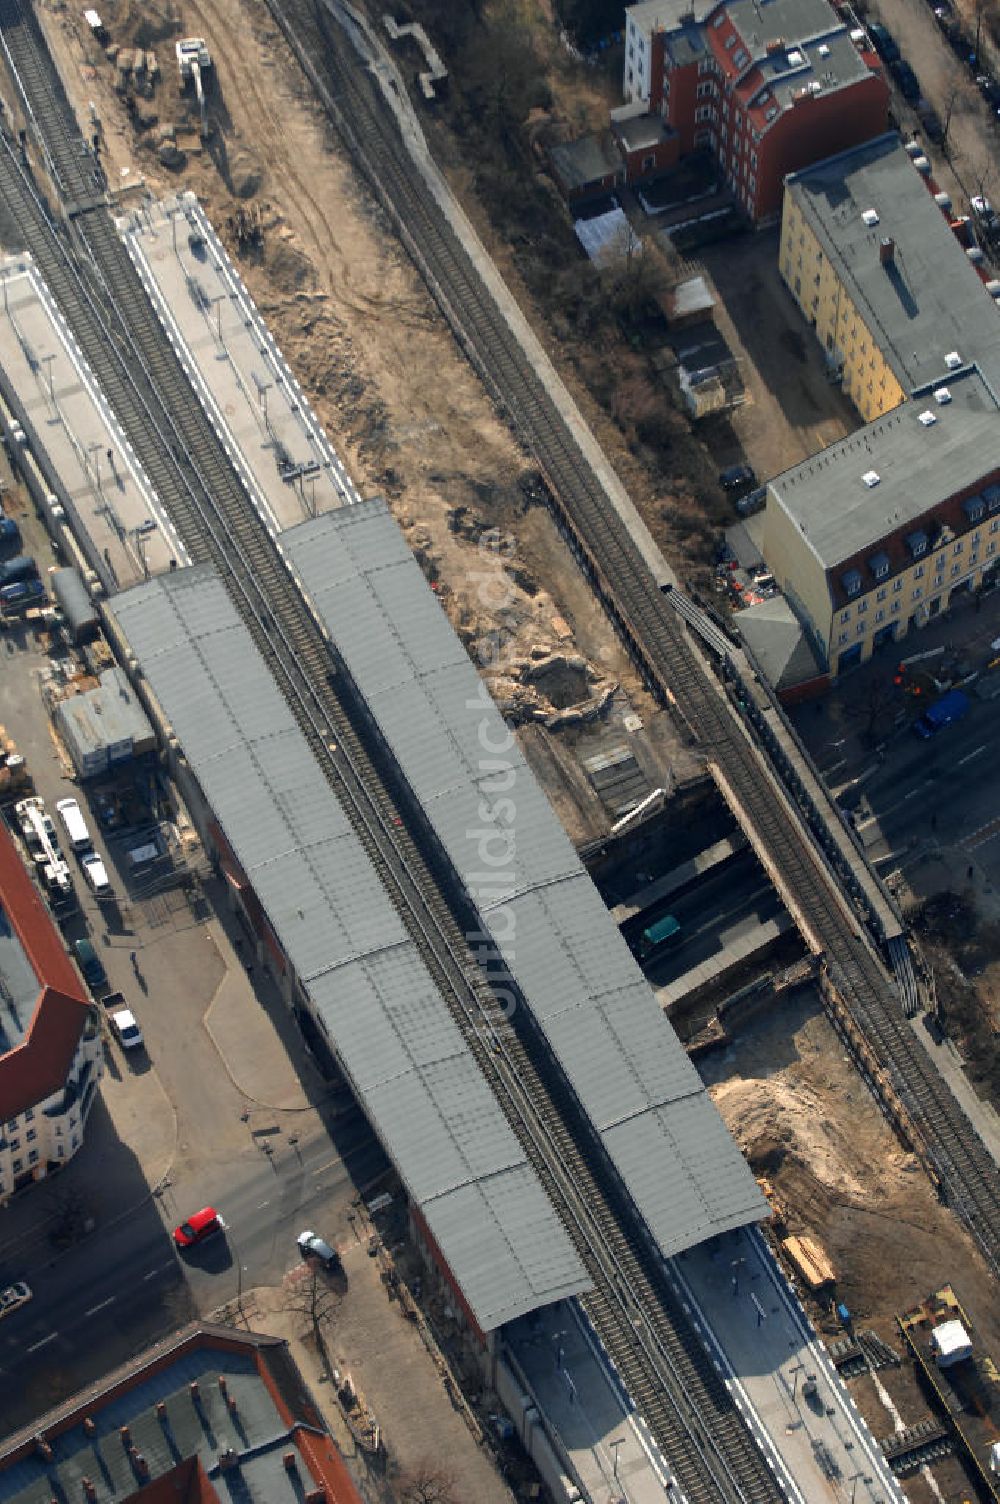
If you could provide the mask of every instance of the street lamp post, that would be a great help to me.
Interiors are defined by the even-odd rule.
[[[613,1463],[613,1478],[617,1483],[619,1475],[619,1450],[621,1446],[625,1444],[627,1438],[623,1436],[622,1437],[611,1439],[608,1444],[614,1450]]]

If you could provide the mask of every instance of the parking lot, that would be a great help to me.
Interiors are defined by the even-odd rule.
[[[728,415],[704,420],[699,429],[720,469],[746,459],[762,483],[858,428],[859,418],[851,403],[827,377],[823,354],[778,273],[778,231],[774,229],[705,247],[698,252],[698,261],[717,299],[714,318],[722,336],[739,361],[748,400]]]

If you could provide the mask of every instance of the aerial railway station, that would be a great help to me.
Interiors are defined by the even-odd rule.
[[[319,1029],[400,1175],[417,1239],[464,1315],[466,1333],[548,1483],[564,1497],[600,1497],[610,1480],[635,1499],[896,1500],[901,1494],[877,1447],[829,1365],[755,1225],[767,1215],[761,1193],[381,501],[359,499],[309,414],[216,241],[198,228],[182,240],[176,207],[151,210],[126,251],[95,219],[123,328],[173,381],[147,400],[173,403],[169,419],[238,477],[225,498],[185,473],[194,508],[166,493],[167,454],[152,441],[143,501],[163,554],[149,541],[127,581],[93,570],[106,627],[154,721],[183,797],[287,1003]],[[107,508],[65,506],[81,476],[7,405],[7,446],[50,485],[57,505],[39,504],[57,538],[68,525],[86,559],[103,559]],[[78,381],[99,394],[97,329],[67,280]],[[575,1331],[572,1373],[558,1335],[552,1371],[529,1358],[545,1345],[545,1322],[568,1301]],[[478,822],[513,839],[502,885],[483,883]],[[588,1438],[564,1396],[601,1388],[602,1434]],[[199,235],[225,294],[191,291]],[[71,179],[78,143],[55,98],[46,118],[70,143],[58,166]],[[815,1360],[822,1403],[804,1407],[792,1374]],[[513,789],[510,817],[491,799],[498,755]],[[122,435],[139,434],[143,421],[120,388]],[[132,316],[147,297],[157,310],[160,334]],[[756,1285],[750,1293],[726,1272],[737,1261]],[[472,934],[482,946],[477,972],[462,949]],[[8,158],[4,193],[22,191]],[[182,282],[176,319],[168,279]],[[95,417],[82,406],[74,421],[83,430]],[[138,243],[159,224],[156,249]]]

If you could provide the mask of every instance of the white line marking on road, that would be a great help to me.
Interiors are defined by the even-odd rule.
[[[53,1332],[47,1336],[27,1348],[26,1351],[32,1353],[36,1351],[57,1339],[57,1333]]]
[[[112,1296],[99,1303],[85,1311],[85,1316],[92,1316],[114,1303],[116,1297]]]
[[[956,766],[960,767],[966,764],[987,750],[987,745],[984,744],[969,753],[957,762]]]

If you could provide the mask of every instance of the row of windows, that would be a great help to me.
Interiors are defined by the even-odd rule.
[[[922,586],[916,586],[912,592],[911,599],[915,602],[921,602],[924,592]],[[945,583],[943,574],[938,574],[933,581],[932,590],[941,589]],[[878,608],[873,616],[876,625],[883,621],[886,613],[884,608]],[[962,571],[962,564],[954,564],[950,571],[951,578],[956,578]],[[856,625],[856,636],[862,636],[866,628],[866,621],[859,621]],[[899,614],[902,604],[898,600],[891,603],[891,614]],[[838,634],[838,642],[842,645],[849,640],[849,632],[843,631]],[[850,611],[846,610],[841,613],[840,620],[842,626],[849,621]],[[863,614],[868,602],[861,602],[858,607],[858,615]],[[987,549],[987,554],[994,554],[996,544],[990,544]],[[978,555],[972,555],[969,562],[973,567],[978,561]]]
[[[969,566],[974,567],[978,560],[978,549],[981,539],[981,531],[977,529],[971,536],[969,540],[972,550],[969,560]],[[953,556],[958,557],[963,553],[965,541],[960,539],[955,542],[952,549]],[[912,570],[912,579],[917,580],[924,577],[924,565],[918,564]],[[990,524],[989,532],[996,534],[1000,529],[1000,519],[994,519]],[[857,614],[863,614],[867,609],[868,601],[864,599],[857,603]],[[935,568],[939,576],[943,573],[944,563],[943,555],[935,563]],[[893,592],[900,592],[903,586],[903,580],[900,576],[893,583]],[[996,551],[996,542],[989,542],[985,553],[992,556]],[[846,621],[850,618],[851,608],[847,607],[841,612],[841,621]],[[886,595],[886,589],[879,589],[876,594],[876,601],[882,601]],[[887,567],[874,571],[877,578],[883,578],[887,572]],[[961,564],[953,564],[951,571],[952,576],[961,571]]]

